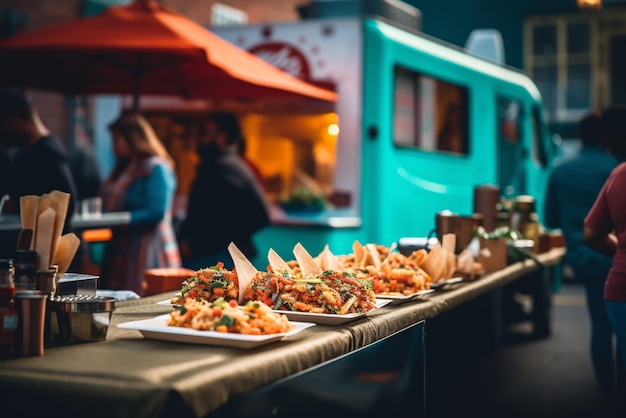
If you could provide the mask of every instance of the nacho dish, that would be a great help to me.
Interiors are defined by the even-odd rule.
[[[347,314],[367,312],[376,308],[376,300],[370,282],[358,280],[353,273],[333,271],[328,270],[316,275],[304,275],[283,270],[275,271],[257,272],[245,290],[245,299],[263,302],[275,310],[280,310],[332,314]]]
[[[206,300],[204,301],[212,302],[222,298],[227,301],[232,300],[238,301],[239,291],[239,281],[235,270],[231,271],[224,268],[221,262],[214,266],[197,270],[195,275],[183,281],[180,295],[175,296],[171,301],[172,304],[182,305],[188,298]]]
[[[356,240],[353,245],[353,253],[336,257],[345,270],[354,273],[356,278],[371,282],[372,289],[376,295],[400,295],[407,296],[421,291],[430,289],[430,285],[433,281],[431,275],[421,267],[423,261],[427,254],[425,250],[416,251],[408,257],[398,252],[394,252],[391,248],[380,245],[368,244],[363,246]],[[323,251],[316,259],[323,261],[325,256]]]
[[[212,302],[204,300],[188,298],[180,309],[171,312],[167,326],[183,327],[197,330],[256,335],[276,334],[290,331],[293,327],[285,315],[272,311],[266,304],[256,301],[247,302],[243,307],[238,306],[235,298],[228,301],[221,297]]]
[[[432,279],[419,265],[413,258],[397,253],[390,253],[380,264],[378,268],[371,264],[365,266],[354,268],[357,278],[372,281],[372,288],[375,294],[388,295],[410,295],[421,291],[430,289]]]

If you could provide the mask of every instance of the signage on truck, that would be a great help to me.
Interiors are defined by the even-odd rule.
[[[272,65],[279,68],[293,76],[306,80],[311,79],[311,73],[308,61],[303,53],[295,47],[286,43],[280,42],[268,42],[266,43],[258,44],[248,49],[248,51]]]

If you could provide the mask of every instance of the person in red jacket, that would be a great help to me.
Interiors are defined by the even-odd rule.
[[[621,162],[610,174],[584,221],[583,238],[585,243],[596,250],[609,255],[613,257],[613,263],[606,281],[604,291],[605,306],[617,339],[620,360],[622,368],[626,370],[626,192],[626,133],[626,107],[620,106],[612,106],[603,112],[602,119],[605,138],[610,152]],[[618,398],[623,404],[626,397],[626,382],[618,381],[619,391]]]

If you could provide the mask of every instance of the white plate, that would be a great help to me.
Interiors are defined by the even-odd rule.
[[[396,304],[401,303],[415,299],[427,294],[431,293],[435,291],[434,289],[423,290],[418,292],[407,295],[400,295],[378,294],[376,296],[377,298],[389,300],[392,304]]]
[[[445,280],[436,282],[437,283],[431,283],[431,289],[436,289],[434,290],[440,289],[448,285],[461,282],[463,281],[463,277],[456,277]]]
[[[290,322],[295,328],[285,333],[262,335],[252,335],[233,333],[224,333],[212,331],[203,331],[180,327],[171,326],[167,326],[167,322],[170,318],[170,314],[164,314],[151,319],[135,321],[118,324],[117,328],[136,330],[141,332],[145,338],[188,343],[224,346],[247,349],[283,339],[285,337],[296,334],[305,329],[314,326],[314,323],[298,322]]]
[[[175,304],[171,303],[172,298],[165,300],[157,302],[157,305],[166,306],[178,307],[182,305],[178,304]]]
[[[322,325],[340,325],[357,319],[366,315],[372,311],[342,315],[338,314],[316,313],[294,311],[274,310],[274,312],[285,314],[290,321],[297,320],[303,320]],[[384,300],[376,299],[376,310],[392,302],[389,300]]]

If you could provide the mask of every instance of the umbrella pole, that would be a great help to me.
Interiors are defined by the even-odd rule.
[[[133,72],[134,80],[134,86],[133,99],[132,106],[133,112],[138,113],[139,109],[139,102],[141,78],[141,64],[142,58],[140,53],[136,53],[136,65]]]

